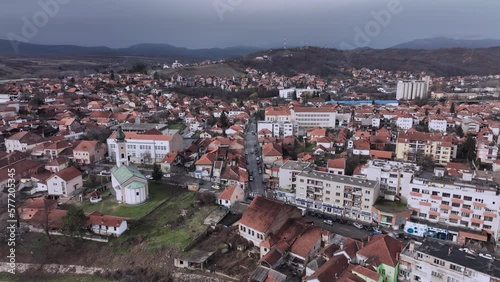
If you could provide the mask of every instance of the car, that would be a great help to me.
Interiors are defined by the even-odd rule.
[[[219,190],[220,188],[220,186],[218,185],[212,185],[212,187],[211,185],[212,189]]]
[[[333,225],[333,221],[331,220],[325,220],[322,222],[328,225]]]
[[[251,175],[250,174],[249,181],[253,181],[254,179],[255,178]]]
[[[171,176],[171,174],[169,173],[167,174],[163,174],[163,177],[166,178],[170,178]]]
[[[459,251],[465,252],[465,253],[473,255],[476,253],[474,251],[468,248],[459,248]]]
[[[153,180],[153,179],[152,175],[148,175],[145,177],[149,180]]]
[[[359,229],[363,229],[364,228],[362,224],[355,222],[354,221],[353,226],[354,226]]]
[[[262,169],[259,169],[258,172],[260,174],[262,174]]]
[[[370,237],[371,236],[382,234],[382,232],[378,231],[373,231],[370,233]]]
[[[111,175],[111,172],[106,170],[104,170],[100,172],[100,175],[104,175],[102,176],[107,175]]]
[[[492,255],[484,253],[479,253],[479,256],[487,259],[492,260],[494,259]]]
[[[378,226],[376,226],[372,228],[374,230],[372,231],[379,232],[380,232],[380,230]]]

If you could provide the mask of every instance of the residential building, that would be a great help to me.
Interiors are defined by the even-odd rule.
[[[286,190],[295,190],[296,186],[296,176],[312,164],[308,162],[302,162],[298,161],[288,160],[281,166],[278,173],[279,183],[279,188]]]
[[[412,218],[423,220],[433,223],[479,231],[485,230],[492,235],[495,241],[499,240],[499,232],[500,223],[498,213],[500,206],[500,199],[499,201],[500,190],[495,182],[490,179],[479,179],[474,177],[473,172],[469,171],[464,171],[461,178],[446,175],[443,169],[436,168],[433,176],[429,175],[415,176],[409,185],[402,186],[401,193],[401,197],[413,211]]]
[[[372,222],[372,214],[371,210],[379,195],[380,184],[378,181],[374,181],[341,175],[337,175],[326,172],[315,171],[311,169],[307,169],[296,176],[296,205],[320,211],[325,213],[339,215],[366,222]]]
[[[81,164],[88,164],[98,162],[104,160],[108,149],[106,145],[97,141],[92,141],[82,140],[73,150],[73,156],[76,163]]]
[[[450,246],[437,242],[430,241],[420,242],[410,241],[403,251],[400,256],[400,260],[398,277],[399,281],[409,282],[430,281],[469,282],[483,281],[486,282],[498,282],[500,275],[500,261],[487,259],[480,256],[475,256],[469,255],[461,251],[455,246]]]
[[[71,195],[75,191],[83,186],[83,181],[81,172],[77,168],[73,167],[68,167],[54,174],[47,179],[47,183],[48,195],[53,196],[58,196],[67,197]]]
[[[385,197],[388,200],[395,200],[395,197],[401,197],[401,187],[409,185],[414,175],[420,171],[421,167],[413,163],[392,161],[376,159],[377,160],[369,160],[366,164],[361,167],[359,177],[363,177],[369,180],[376,181],[380,181],[380,195]]]
[[[286,121],[258,121],[257,126],[257,131],[260,132],[261,130],[266,129],[270,132],[272,137],[292,136],[296,136],[298,133],[298,125],[296,122]]]
[[[438,133],[430,133],[411,131],[406,132],[400,131],[396,143],[396,159],[416,162],[421,160],[425,156],[429,156],[433,158],[435,163],[442,165],[445,165],[453,159],[456,158],[457,150],[457,141],[454,135],[449,135]]]
[[[434,132],[441,132],[443,133],[447,131],[448,123],[446,119],[437,117],[430,117],[429,120],[428,127],[429,131]]]
[[[397,85],[396,96],[396,100],[409,100],[424,99],[428,97],[429,91],[430,81],[430,77],[426,76],[421,80],[412,80],[398,81]]]
[[[236,202],[241,201],[245,199],[245,196],[244,189],[239,186],[241,185],[234,184],[225,188],[225,189],[217,198],[217,203],[222,206],[224,206],[228,208],[232,207]]]
[[[94,233],[99,235],[112,236],[118,237],[124,233],[128,228],[127,222],[125,218],[121,217],[106,215],[103,214],[98,211],[93,212],[85,215],[88,217],[87,225],[90,230]]]
[[[177,133],[170,135],[163,135],[158,131],[159,134],[143,134],[132,132],[124,132],[126,141],[127,151],[127,155],[130,162],[138,164],[145,163],[160,163],[167,153],[182,151],[183,147],[183,138]],[[110,153],[110,157],[113,161],[116,157],[115,154],[117,146],[115,139],[116,137],[116,131],[107,139],[108,149]]]
[[[22,131],[11,136],[5,139],[6,152],[9,153],[16,151],[24,152],[32,150],[35,147],[40,144],[47,142],[42,136],[28,131]]]
[[[398,117],[396,120],[396,125],[399,129],[406,130],[407,130],[413,127],[413,117],[411,117],[408,113],[407,115],[403,115]]]
[[[327,166],[328,172],[334,174],[341,175],[345,175],[346,159],[342,158],[340,159],[328,159]]]
[[[290,109],[287,107],[282,106],[278,107],[267,107],[265,110],[265,121],[268,122],[288,122],[292,121],[292,117]]]

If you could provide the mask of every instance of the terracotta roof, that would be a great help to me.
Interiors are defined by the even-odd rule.
[[[80,176],[81,176],[81,172],[76,168],[71,166],[60,171],[55,174],[56,175],[66,181],[70,181]],[[51,176],[49,179],[52,178]]]
[[[327,167],[329,168],[340,169],[345,169],[346,161],[345,159],[329,159],[327,163]]]
[[[375,257],[379,259],[381,263],[389,266],[394,267],[398,264],[398,254],[402,251],[403,247],[401,242],[387,235],[374,235],[370,240],[362,249],[358,251],[358,254],[368,258],[372,258]]]
[[[96,141],[82,140],[74,149],[73,151],[82,151],[89,152],[90,150],[94,150],[94,149],[97,145],[98,141]]]
[[[338,255],[331,258],[309,277],[309,280],[316,279],[320,282],[328,282],[335,281],[335,277],[339,277],[348,267],[349,264],[347,258],[343,255]]]
[[[218,196],[218,199],[225,200],[230,200],[231,198],[231,197],[236,189],[236,184],[229,186]]]
[[[173,135],[169,135],[141,134],[134,132],[124,132],[125,136],[126,139],[141,140],[151,140],[164,141],[168,141],[172,140]],[[115,139],[116,134],[116,130],[115,132],[107,139]]]
[[[379,281],[380,277],[380,274],[379,274],[375,271],[367,268],[360,265],[356,265],[352,270],[352,272],[356,272],[375,281]]]
[[[216,155],[213,153],[207,153],[203,155],[202,156],[199,160],[196,161],[195,165],[212,165],[216,159]]]
[[[88,218],[87,225],[100,225],[112,227],[118,227],[123,223],[121,222],[126,221],[126,219],[122,217],[112,216],[108,215],[104,215],[97,211],[92,212],[94,213],[86,214]]]

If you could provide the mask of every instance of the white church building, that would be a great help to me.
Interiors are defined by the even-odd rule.
[[[111,170],[111,182],[115,193],[116,199],[119,203],[123,203],[133,205],[141,204],[147,200],[149,195],[148,186],[148,182],[145,176],[135,167],[129,165],[129,159],[127,153],[127,148],[125,139],[125,135],[120,126],[117,130],[115,141],[117,143],[115,156],[116,160],[116,165]]]

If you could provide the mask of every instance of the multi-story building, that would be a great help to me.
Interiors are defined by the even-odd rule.
[[[409,163],[375,159],[377,160],[369,160],[361,169],[360,174],[356,177],[363,177],[369,180],[376,181],[380,181],[380,195],[389,200],[394,200],[395,196],[401,196],[401,190],[403,186],[408,186],[410,183],[414,175],[421,170],[420,166],[413,163]]]
[[[337,111],[332,107],[296,107],[291,111],[292,115],[292,121],[297,122],[300,127],[308,128],[312,127],[335,128],[336,126],[336,119]]]
[[[412,80],[398,81],[396,95],[396,100],[407,100],[424,99],[428,97],[430,80],[430,77],[426,76],[421,80]]]
[[[266,129],[271,132],[273,137],[290,136],[296,136],[298,133],[298,125],[296,122],[284,121],[259,121],[257,125],[257,130],[259,133],[262,129]]]
[[[371,210],[372,206],[376,201],[379,195],[380,182],[341,175],[337,175],[326,172],[315,171],[311,169],[307,169],[296,176],[296,204],[305,208],[317,210],[326,213],[349,217],[353,219],[369,222],[372,222],[372,214]]]
[[[409,185],[404,185],[401,190],[401,198],[406,201],[409,208],[413,209],[412,217],[421,220],[425,220],[432,223],[440,223],[443,225],[464,228],[479,231],[485,231],[493,235],[497,242],[499,227],[500,191],[498,184],[490,180],[474,178],[473,172],[467,171],[463,171],[462,178],[445,175],[444,169],[436,168],[434,174],[420,177],[414,177]]]
[[[433,132],[434,131],[443,133],[447,131],[448,123],[446,119],[442,118],[438,118],[434,117],[436,118],[430,118],[429,120],[428,127],[429,131]]]
[[[183,147],[183,138],[177,133],[170,135],[142,134],[131,132],[125,132],[128,160],[132,163],[157,163],[161,162],[167,153],[182,151]],[[110,159],[114,160],[117,146],[115,138],[116,132],[115,132],[107,139],[108,151],[110,155]]]
[[[285,99],[290,100],[294,98],[294,94],[298,100],[300,98],[305,94],[314,94],[318,91],[315,89],[306,89],[291,88],[287,89],[281,89],[279,92],[279,97]]]
[[[457,150],[457,141],[454,135],[449,135],[438,133],[412,132],[408,132],[400,131],[396,143],[396,158],[400,160],[418,162],[425,156],[431,156],[437,164],[445,165],[454,158],[456,158]]]
[[[396,126],[400,129],[407,130],[413,127],[413,118],[409,115],[401,115],[403,116],[399,116],[396,121]]]
[[[289,108],[284,106],[279,106],[281,107],[267,107],[265,110],[265,121],[268,122],[288,122],[292,121],[292,117],[291,112]]]
[[[474,282],[478,281],[485,282],[496,282],[500,281],[500,261],[489,259],[479,256],[475,256],[469,255],[457,249],[457,247],[445,245],[437,242],[427,241],[422,243],[411,241],[406,247],[400,255],[399,272],[398,281],[409,282],[437,281],[458,282]]]
[[[288,160],[281,166],[278,173],[279,181],[279,188],[286,190],[294,190],[296,185],[296,176],[312,164],[308,162],[304,162]]]

